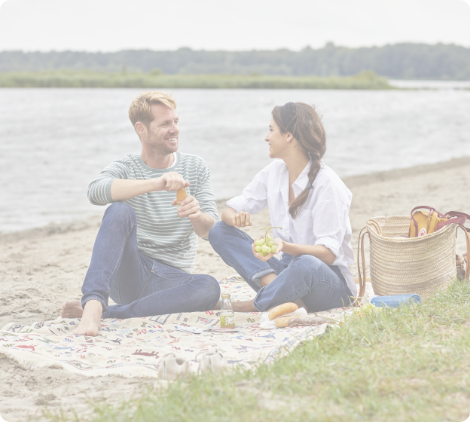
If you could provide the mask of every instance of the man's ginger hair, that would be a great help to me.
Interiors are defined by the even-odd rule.
[[[150,124],[155,118],[151,110],[151,106],[154,104],[163,104],[173,109],[176,109],[176,103],[174,99],[170,94],[166,94],[158,91],[147,91],[135,98],[132,102],[129,109],[129,117],[131,122],[134,127],[137,122],[141,122],[148,128]]]

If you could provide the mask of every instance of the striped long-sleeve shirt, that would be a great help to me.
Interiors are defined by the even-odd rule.
[[[176,207],[170,205],[176,196],[175,192],[158,191],[147,193],[125,201],[129,205],[135,210],[137,218],[137,241],[139,249],[145,255],[190,273],[194,267],[194,261],[197,251],[197,236],[189,219],[178,217]],[[199,202],[201,211],[211,216],[218,222],[218,216],[215,200],[210,181],[210,172],[204,161],[198,156],[176,152],[175,163],[168,169],[155,169],[148,166],[143,162],[140,155],[131,154],[108,165],[95,180],[90,183],[88,190],[88,198],[93,205],[106,205],[113,202],[111,195],[111,184],[116,179],[143,180],[157,178],[169,172],[177,172],[186,180],[190,182],[190,187],[186,188],[188,194],[195,197]]]

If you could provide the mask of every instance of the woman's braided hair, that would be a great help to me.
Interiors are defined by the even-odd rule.
[[[301,194],[290,204],[289,212],[295,220],[300,208],[305,204],[315,179],[321,167],[321,160],[326,151],[326,134],[321,120],[314,107],[302,102],[294,103],[290,102],[282,106],[277,106],[273,109],[272,114],[274,120],[280,129],[281,133],[291,133],[297,141],[311,161],[312,163],[308,173],[308,184]]]

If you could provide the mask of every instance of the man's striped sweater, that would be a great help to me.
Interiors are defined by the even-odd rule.
[[[176,192],[159,191],[149,193],[124,201],[135,210],[137,218],[137,239],[139,250],[147,256],[188,272],[192,272],[197,249],[197,236],[193,229],[191,221],[187,218],[178,217],[176,207],[170,204],[176,196]],[[186,180],[190,182],[190,187],[186,188],[188,194],[195,197],[199,202],[202,212],[208,214],[218,221],[218,216],[215,200],[210,181],[210,172],[204,161],[198,156],[176,152],[175,163],[167,169],[155,169],[148,166],[143,162],[140,155],[131,154],[108,165],[95,180],[90,183],[88,190],[88,198],[93,205],[106,205],[113,202],[111,195],[111,186],[114,179],[142,180],[157,178],[169,172],[177,172]]]

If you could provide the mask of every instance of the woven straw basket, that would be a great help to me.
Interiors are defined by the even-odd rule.
[[[456,262],[456,232],[458,225],[454,224],[448,225],[433,233],[421,237],[409,238],[410,216],[391,216],[389,217],[375,217],[369,220],[364,233],[359,235],[358,262],[359,277],[361,281],[361,289],[365,275],[364,236],[369,233],[370,241],[370,271],[372,287],[376,295],[384,296],[416,293],[425,298],[438,291],[446,289],[457,277]],[[362,255],[363,277],[361,271],[359,259]]]

